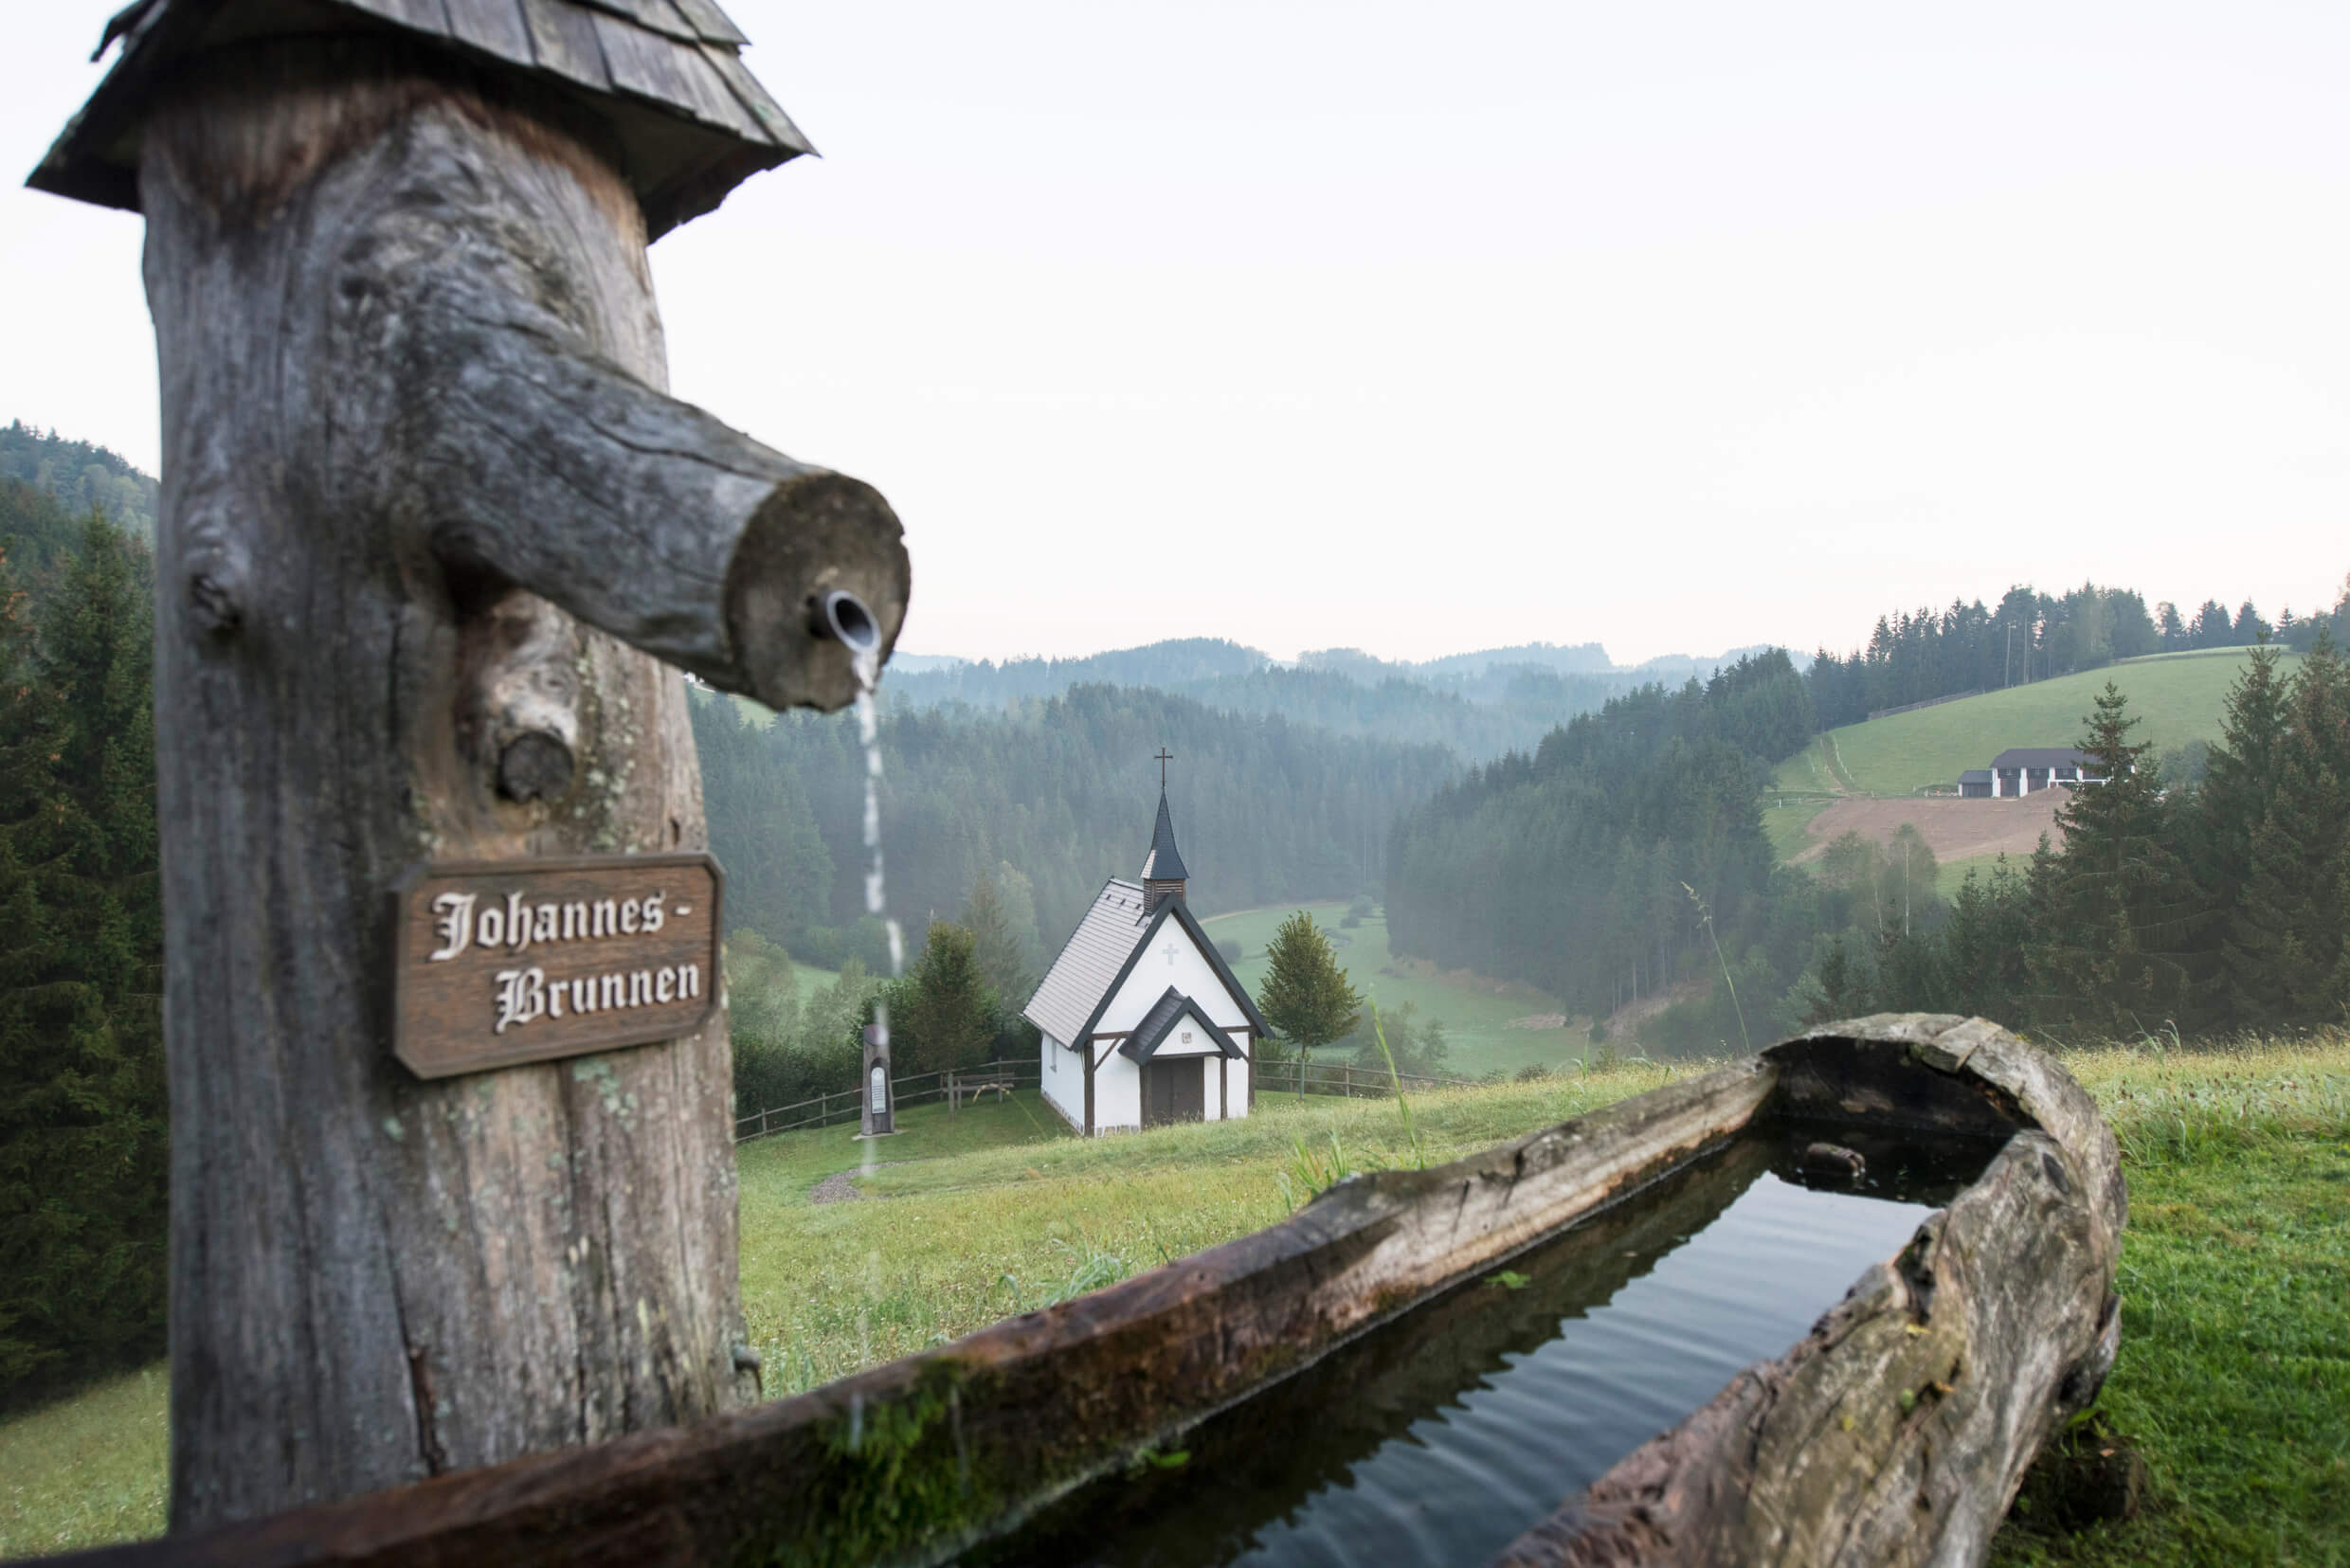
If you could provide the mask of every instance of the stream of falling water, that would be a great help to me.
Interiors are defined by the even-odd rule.
[[[865,760],[863,838],[869,859],[865,882],[865,901],[869,913],[882,919],[887,936],[892,981],[903,977],[903,938],[899,923],[887,915],[883,854],[880,841],[879,786],[882,766],[875,695],[878,676],[878,645],[854,655],[854,667],[859,688],[855,708]],[[875,1015],[876,1043],[886,1052],[890,1039],[887,997],[877,1000]],[[862,1162],[862,1172],[869,1177],[877,1162],[874,1140],[867,1140]]]
[[[880,841],[879,787],[882,770],[876,697],[880,649],[877,645],[854,654],[854,668],[859,688],[855,708],[865,760],[863,838],[869,859],[865,889],[867,910],[883,921],[887,936],[891,980],[900,979],[903,971],[903,940],[899,923],[887,915],[883,854]],[[865,1299],[859,1311],[859,1363],[871,1364],[871,1307],[880,1292],[878,1250],[868,1253]],[[890,1040],[887,995],[877,999],[874,1024],[877,1044],[886,1053]],[[869,1180],[877,1165],[877,1138],[864,1140],[860,1174]],[[851,1451],[861,1446],[862,1412],[860,1399],[852,1410]],[[860,1081],[859,1096],[870,1094],[870,1086]]]

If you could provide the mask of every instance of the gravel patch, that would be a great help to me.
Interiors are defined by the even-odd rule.
[[[829,1176],[814,1185],[810,1193],[810,1203],[819,1205],[841,1202],[864,1200],[869,1197],[855,1185],[855,1179],[865,1172],[862,1167]],[[913,1162],[878,1162],[871,1168],[878,1169]]]

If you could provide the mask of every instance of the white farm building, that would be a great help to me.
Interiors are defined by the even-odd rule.
[[[1164,787],[1151,844],[1139,879],[1109,878],[1037,989],[1021,1015],[1041,1031],[1042,1095],[1073,1127],[1087,1136],[1177,1122],[1245,1117],[1253,1103],[1252,1067],[1256,1042],[1274,1032],[1186,907],[1187,874],[1177,848]]]

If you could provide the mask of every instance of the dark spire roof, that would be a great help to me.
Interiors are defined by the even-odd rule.
[[[1145,863],[1143,874],[1146,881],[1182,881],[1187,879],[1187,871],[1177,848],[1168,802],[1164,790],[1159,803],[1150,850]]]
[[[138,127],[155,93],[173,71],[215,44],[284,35],[337,34],[413,42],[469,61],[483,71],[529,78],[584,107],[612,131],[652,237],[714,207],[744,178],[811,150],[808,142],[738,59],[746,40],[712,0],[318,0],[301,7],[258,0],[136,0],[109,21],[99,53],[119,37],[121,56],[27,182],[35,189],[99,205],[137,209]]]

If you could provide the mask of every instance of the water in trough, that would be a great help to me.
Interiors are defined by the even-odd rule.
[[[1636,1448],[1712,1398],[1742,1367],[1784,1353],[1870,1265],[1897,1254],[1924,1217],[1980,1175],[1998,1145],[1979,1142],[1918,1143],[1831,1131],[1869,1158],[1859,1180],[1823,1180],[1800,1169],[1800,1151],[1821,1129],[1767,1124],[1480,1278],[1457,1287],[1185,1434],[1180,1464],[1170,1454],[1077,1489],[1011,1536],[973,1551],[968,1563],[1064,1562],[1200,1568],[1203,1565],[1459,1564],[1485,1561]]]

